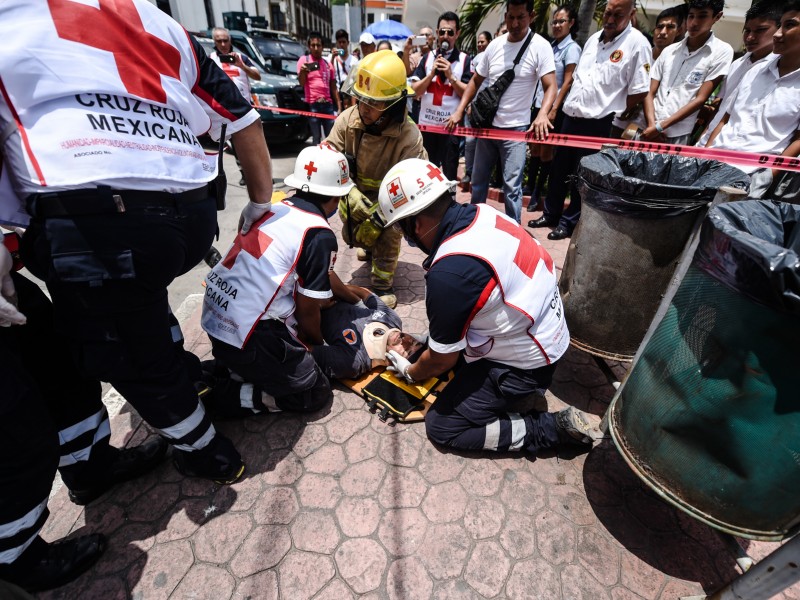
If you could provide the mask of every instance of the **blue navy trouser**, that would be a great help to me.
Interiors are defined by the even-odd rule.
[[[571,233],[575,228],[580,217],[581,205],[581,199],[576,187],[572,182],[571,178],[576,174],[581,158],[597,152],[596,150],[568,147],[560,147],[556,149],[550,173],[547,195],[545,199],[543,216],[552,222],[559,220],[559,224]],[[565,114],[561,133],[569,135],[578,135],[603,138],[609,137],[614,114],[598,119],[590,119],[576,118]],[[564,204],[568,192],[570,196],[570,205],[564,212]]]
[[[455,376],[432,406],[425,418],[427,435],[434,443],[469,450],[518,451],[523,450],[533,453],[558,445],[554,414],[531,412],[523,415],[509,411],[509,405],[519,401],[534,393],[543,393],[550,385],[556,363],[538,369],[522,370],[489,360],[480,360],[462,366],[456,371]]]

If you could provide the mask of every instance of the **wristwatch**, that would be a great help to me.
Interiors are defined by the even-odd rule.
[[[655,127],[658,133],[663,133],[664,130],[662,124],[661,126],[661,122],[656,122]]]
[[[408,365],[404,371],[403,376],[408,382],[412,384],[417,383],[409,373],[411,365]]]

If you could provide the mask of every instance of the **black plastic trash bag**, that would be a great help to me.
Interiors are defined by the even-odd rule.
[[[658,218],[677,215],[700,209],[712,200],[720,187],[729,186],[745,190],[749,187],[749,177],[736,167],[711,160],[662,154],[646,153],[615,149],[606,149],[582,159],[577,175],[577,185],[583,202],[603,211],[621,213],[637,218]]]

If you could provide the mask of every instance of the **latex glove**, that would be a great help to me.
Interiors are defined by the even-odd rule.
[[[250,201],[244,208],[242,211],[239,222],[239,228],[242,234],[243,235],[247,234],[251,228],[253,224],[260,220],[271,208],[271,203],[257,203]]]
[[[0,326],[5,327],[13,325],[22,325],[26,323],[26,317],[15,307],[16,299],[15,287],[12,280],[10,274],[13,263],[13,260],[7,248],[0,241]]]
[[[386,355],[386,359],[391,363],[387,368],[389,370],[406,379],[407,383],[415,383],[413,379],[408,375],[408,371],[411,365],[410,361],[400,355],[396,351],[389,350]]]

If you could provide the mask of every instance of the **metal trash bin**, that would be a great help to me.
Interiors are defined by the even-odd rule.
[[[780,540],[793,534],[800,526],[800,206],[761,200],[748,200],[714,206],[704,221],[698,247],[688,258],[688,268],[673,297],[658,311],[665,316],[651,328],[629,374],[611,403],[609,423],[613,440],[632,469],[663,498],[698,519],[718,529],[751,539]]]
[[[734,167],[710,160],[627,151],[613,148],[582,158],[576,181],[582,198],[581,218],[568,250],[559,284],[573,345],[594,355],[616,360],[632,360],[653,318],[688,239],[720,187],[727,186],[746,189],[749,183],[747,175]]]

